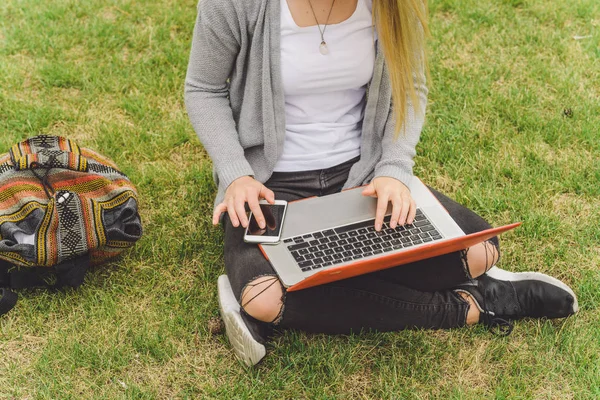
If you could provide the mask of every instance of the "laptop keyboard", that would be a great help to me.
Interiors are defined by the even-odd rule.
[[[377,232],[374,228],[374,218],[369,220],[290,238],[284,239],[284,243],[300,268],[305,272],[388,252],[442,239],[443,237],[421,211],[418,208],[413,224],[399,225],[394,229],[389,227],[390,216],[385,216],[381,231]]]

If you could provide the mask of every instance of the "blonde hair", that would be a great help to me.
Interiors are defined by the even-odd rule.
[[[421,108],[415,88],[416,84],[424,84],[425,77],[429,78],[425,48],[426,38],[429,34],[427,22],[427,0],[373,0],[373,17],[379,40],[382,46],[391,82],[394,111],[396,118],[396,137],[406,122],[409,98],[416,113],[425,113]]]

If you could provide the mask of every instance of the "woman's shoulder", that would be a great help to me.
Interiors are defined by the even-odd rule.
[[[276,0],[200,0],[198,3],[198,8],[201,9],[236,10],[239,13],[251,13],[255,10],[260,9],[271,1],[278,1]]]
[[[248,26],[253,24],[260,16],[265,17],[265,12],[269,7],[266,6],[271,2],[280,0],[200,0],[198,4],[198,12],[206,16],[211,15],[218,20],[226,19],[230,25],[239,24]]]

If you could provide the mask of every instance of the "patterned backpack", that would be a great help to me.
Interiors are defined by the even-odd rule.
[[[62,137],[41,135],[26,140],[13,146],[9,152],[0,156],[0,316],[15,307],[17,296],[9,288],[40,287],[60,288],[68,286],[77,288],[83,281],[85,273],[90,265],[96,265],[116,256],[134,244],[143,234],[139,215],[136,190],[125,174],[119,171],[112,161],[89,149],[81,148],[73,141]]]

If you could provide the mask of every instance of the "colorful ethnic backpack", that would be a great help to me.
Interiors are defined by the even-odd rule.
[[[136,188],[111,160],[91,150],[79,147],[74,141],[62,137],[41,135],[26,140],[13,146],[8,153],[0,156],[0,316],[15,307],[17,296],[11,289],[42,286],[51,288],[78,287],[82,282],[89,266],[99,264],[118,255],[124,250],[132,246],[143,234],[139,215]]]

